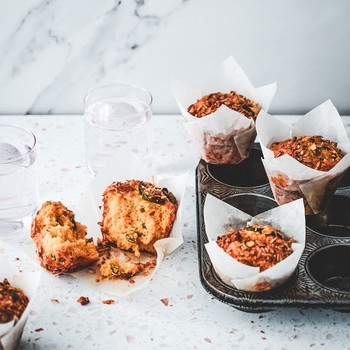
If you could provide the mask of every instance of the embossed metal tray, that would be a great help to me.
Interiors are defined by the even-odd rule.
[[[237,207],[251,215],[256,215],[277,206],[272,194],[261,160],[262,154],[258,144],[254,144],[249,159],[237,165],[212,165],[200,160],[196,172],[197,218],[199,270],[201,282],[205,290],[221,301],[243,311],[252,312],[261,312],[283,307],[314,308],[330,308],[341,311],[350,311],[350,171],[344,176],[343,181],[333,197],[327,209],[318,215],[306,217],[306,245],[297,269],[291,279],[282,286],[267,292],[246,292],[238,290],[224,283],[215,272],[204,246],[208,241],[205,230],[203,210],[206,194],[209,193]]]

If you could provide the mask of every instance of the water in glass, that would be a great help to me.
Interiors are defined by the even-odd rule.
[[[38,190],[36,168],[35,160],[36,156],[35,150],[32,149],[32,145],[28,145],[22,142],[13,140],[14,141],[0,142],[0,231],[6,230],[7,226],[32,214],[36,210],[38,203]]]
[[[111,98],[102,99],[88,106],[85,110],[86,145],[87,161],[89,169],[93,174],[97,173],[99,169],[108,163],[115,153],[121,146],[126,146],[134,152],[144,159],[150,157],[148,147],[148,141],[150,130],[147,123],[150,118],[150,112],[147,105],[141,100],[134,98],[111,97]]]

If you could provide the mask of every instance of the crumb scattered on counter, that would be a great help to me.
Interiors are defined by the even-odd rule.
[[[79,303],[83,306],[84,306],[90,303],[90,301],[89,297],[86,297],[82,296],[78,298],[77,301]]]
[[[169,306],[169,299],[168,298],[164,298],[162,300],[161,298],[161,302],[166,306]]]

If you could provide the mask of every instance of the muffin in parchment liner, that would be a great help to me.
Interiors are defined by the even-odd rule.
[[[116,296],[125,296],[146,287],[166,257],[178,248],[183,243],[181,215],[188,172],[177,176],[160,177],[133,152],[126,147],[122,147],[115,155],[109,164],[104,167],[89,184],[78,202],[67,208],[62,202],[46,201],[43,206],[45,211],[37,213],[32,228],[41,236],[36,247],[46,259],[39,258],[42,267],[53,275],[64,273],[69,274],[89,287],[104,293]],[[32,243],[28,248],[28,255],[37,261],[39,256],[33,251],[35,247]],[[51,257],[55,260],[60,259],[60,264],[45,264]],[[36,224],[39,230],[35,230]]]
[[[337,110],[330,100],[328,100],[312,110],[298,120],[293,127],[287,125],[273,117],[264,111],[260,112],[256,125],[258,136],[264,157],[263,162],[276,201],[280,204],[284,204],[299,198],[303,198],[305,207],[305,213],[308,215],[316,214],[326,208],[338,186],[345,172],[350,165],[350,143],[340,116]],[[342,153],[341,158],[330,170],[326,171],[315,170],[316,167],[311,167],[304,164],[288,154],[275,158],[274,152],[269,148],[272,143],[286,140],[292,138],[299,139],[304,136],[322,136],[323,139],[332,141]],[[312,142],[310,147],[319,158],[319,151]]]
[[[208,194],[205,201],[204,208],[204,214],[205,230],[209,241],[205,246],[214,268],[219,277],[227,284],[240,290],[249,291],[267,291],[282,285],[291,278],[297,266],[305,246],[305,219],[303,201],[300,199],[291,203],[272,209],[253,217],[209,194]],[[241,262],[230,255],[217,243],[225,234],[231,230],[244,229],[247,225],[253,225],[272,226],[273,228],[282,232],[286,240],[291,240],[291,254],[286,257],[267,269],[263,269],[256,265],[252,266]],[[248,248],[244,253],[249,254],[250,247],[258,246],[258,241],[254,241],[247,244]]]
[[[90,184],[73,210],[78,220],[86,225],[88,233],[97,243],[107,231],[101,232],[101,228],[107,228],[103,223],[105,202],[109,197],[104,198],[103,194],[109,193],[109,186],[115,182],[122,182],[133,183],[139,180],[152,183],[159,188],[168,189],[176,198],[178,205],[175,219],[172,223],[170,232],[167,233],[167,237],[156,240],[153,254],[140,250],[140,256],[136,256],[135,251],[122,250],[116,247],[112,248],[110,259],[105,260],[102,255],[101,259],[105,264],[102,272],[100,268],[101,262],[86,269],[82,269],[71,274],[94,289],[111,295],[124,296],[146,287],[166,257],[178,248],[183,242],[181,218],[182,206],[187,178],[187,173],[158,180],[156,175],[137,155],[124,146],[116,154],[110,163],[100,171]],[[102,278],[101,273],[108,275],[109,267],[118,268],[119,264],[124,266],[120,266],[121,278]],[[139,268],[147,270],[147,273],[139,273],[131,278],[123,278],[122,269],[127,269],[126,276],[131,271]],[[134,214],[140,221],[138,225],[143,226],[147,219],[146,214],[142,216]],[[130,242],[134,242],[133,238],[138,228],[135,228],[135,232],[129,236]],[[120,215],[123,222],[127,218]],[[153,208],[153,202],[148,204]],[[144,223],[141,218],[145,219]]]
[[[12,295],[12,299],[17,303],[22,301],[22,292],[29,300],[25,307],[21,312],[21,315],[18,319],[15,315],[13,319],[5,323],[0,323],[0,349],[8,350],[12,350],[16,349],[19,343],[32,306],[32,302],[37,292],[39,286],[41,273],[39,272],[29,272],[23,271],[19,273],[15,272],[15,268],[8,261],[5,256],[0,256],[0,282],[8,281],[12,290],[12,286],[17,289],[12,292],[17,295]],[[14,305],[14,309],[18,308]]]
[[[185,126],[195,143],[202,158],[207,162],[213,164],[238,164],[249,156],[250,149],[256,137],[255,121],[260,109],[268,110],[276,91],[276,82],[256,89],[252,84],[242,69],[231,55],[223,62],[208,81],[200,88],[193,88],[178,81],[174,80],[171,87],[175,98],[185,121]],[[198,104],[197,108],[193,107]]]

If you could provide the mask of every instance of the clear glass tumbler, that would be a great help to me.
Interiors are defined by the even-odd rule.
[[[36,165],[36,138],[34,134],[28,130],[12,125],[0,125],[0,233],[9,232],[14,231],[23,227],[26,218],[30,217],[36,210],[38,205],[38,189]]]
[[[87,163],[89,169],[94,176],[99,170],[110,161],[120,147],[125,146],[147,162],[151,159],[149,143],[151,129],[149,123],[152,116],[152,96],[148,91],[141,87],[130,85],[120,85],[116,84],[99,87],[93,90],[86,95],[84,99],[85,144]]]

